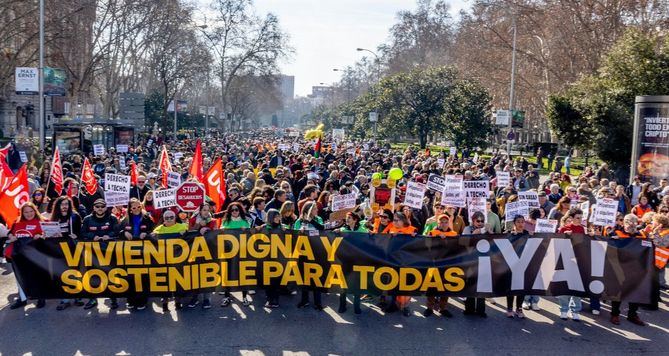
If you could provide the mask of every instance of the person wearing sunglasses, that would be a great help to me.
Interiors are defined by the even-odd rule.
[[[131,198],[128,205],[127,215],[120,223],[120,237],[121,237],[127,240],[143,240],[148,237],[155,227],[155,223],[151,217],[143,208],[141,201],[136,198]],[[138,295],[136,296],[127,298],[127,306],[129,309],[136,308],[137,311],[145,310],[148,299],[145,295]]]
[[[378,215],[373,224],[372,229],[372,233],[382,233],[386,234],[391,232],[390,231],[393,227],[392,218],[393,220],[393,214],[391,210],[387,209],[380,209]]]
[[[177,223],[176,218],[176,214],[170,210],[166,210],[162,216],[163,223],[157,226],[156,227],[151,234],[152,237],[157,238],[175,237],[185,234],[188,230],[188,225],[184,223]],[[164,312],[169,311],[168,302],[168,298],[162,298],[162,308]],[[175,297],[175,307],[177,310],[182,308],[182,304],[179,297]],[[203,308],[207,309],[211,307],[211,303],[206,303],[210,306],[205,308],[205,302],[203,302]],[[196,294],[195,298],[197,298]]]
[[[426,220],[424,229],[421,234],[426,236],[430,234],[431,231],[437,228],[438,224],[437,217],[444,214],[446,209],[446,206],[439,203],[440,202],[436,202],[433,206],[433,211],[434,215]],[[450,225],[450,218],[449,223]],[[452,225],[451,228],[452,230]]]
[[[467,297],[465,300],[465,307],[463,313],[465,315],[477,315],[483,318],[487,317],[485,310],[485,298],[481,298]],[[471,221],[473,224],[464,228],[463,235],[481,235],[487,233],[485,225],[485,218],[482,212],[477,211],[472,214]]]
[[[249,229],[251,226],[249,222],[245,217],[246,216],[244,208],[240,202],[233,202],[228,207],[224,214],[221,226],[222,229]],[[221,307],[227,307],[231,305],[233,300],[229,290],[225,290],[223,299],[221,303]],[[247,307],[251,304],[247,297],[247,291],[242,291],[242,304]]]
[[[93,204],[93,212],[83,219],[81,231],[81,241],[100,241],[104,242],[117,239],[119,235],[119,222],[117,218],[113,216],[108,208],[104,199],[96,199]],[[84,307],[86,310],[97,306],[97,299],[91,297]],[[118,308],[118,303],[116,298],[111,298],[110,308],[113,310]],[[77,305],[76,300],[74,305]]]

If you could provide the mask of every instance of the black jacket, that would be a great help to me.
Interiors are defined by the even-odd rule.
[[[81,230],[81,236],[83,241],[92,241],[96,237],[100,237],[106,235],[112,238],[117,238],[119,229],[118,228],[119,223],[117,218],[108,211],[102,218],[99,218],[93,214],[89,215],[84,218]]]

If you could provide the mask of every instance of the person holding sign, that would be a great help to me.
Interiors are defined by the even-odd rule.
[[[360,216],[352,212],[348,212],[345,219],[345,225],[337,230],[340,232],[355,232],[366,233],[367,229],[360,223]],[[346,305],[347,301],[346,296],[346,292],[340,294],[340,302],[338,312],[341,313],[345,313],[347,309]],[[354,298],[353,302],[354,306],[354,314],[361,314],[361,310],[360,305],[361,298],[360,294],[354,294]]]
[[[143,240],[148,237],[153,230],[155,225],[149,214],[144,210],[141,202],[136,198],[131,198],[128,205],[128,215],[120,222],[120,235],[127,240],[134,240],[138,239]],[[146,309],[147,298],[141,294],[137,296],[128,298],[127,303],[129,309],[136,308],[138,311]]]
[[[580,321],[580,316],[579,314],[582,308],[582,302],[581,297],[571,296],[557,296],[560,308],[560,317],[563,321],[568,319],[568,312],[571,312],[571,317],[573,321]],[[563,233],[567,235],[570,235],[574,233],[579,234],[585,234],[586,232],[582,222],[583,212],[577,208],[569,210],[566,216],[571,219],[571,222],[559,228],[557,233]]]
[[[510,295],[506,297],[506,302],[507,306],[506,313],[507,318],[512,318],[516,317],[520,319],[525,319],[522,306],[525,296],[523,295]],[[526,235],[530,233],[525,229],[525,220],[524,216],[520,215],[515,215],[513,218],[513,226],[510,234],[517,235]],[[513,310],[514,304],[514,297],[515,299],[515,314]]]
[[[59,224],[60,230],[60,237],[75,239],[81,236],[82,219],[79,215],[73,208],[73,202],[68,196],[60,196],[54,202],[50,220]],[[57,310],[61,311],[71,306],[71,299],[62,299],[57,307]],[[75,299],[74,303],[78,306],[84,306],[80,299]]]
[[[465,305],[463,313],[465,315],[473,315],[475,314],[483,318],[487,317],[485,310],[485,298],[466,297],[464,305]],[[477,211],[472,214],[472,225],[467,226],[463,231],[463,235],[479,235],[486,234],[485,219],[483,212]]]
[[[623,225],[622,229],[616,228],[609,236],[614,239],[637,238],[644,238],[639,232],[637,228],[639,221],[636,215],[632,214],[628,214],[623,219]],[[627,320],[635,324],[641,326],[645,326],[645,322],[640,319],[638,315],[639,304],[630,302]],[[615,325],[620,325],[620,319],[619,317],[620,313],[621,301],[612,301],[611,304],[612,305],[610,322]]]
[[[439,311],[440,315],[450,318],[453,317],[452,313],[447,310],[448,300],[448,296],[437,296],[432,293],[427,296],[427,308],[423,314],[426,317],[433,315],[435,311]],[[450,228],[450,218],[447,214],[442,214],[437,217],[438,223],[436,228],[430,231],[429,236],[442,238],[454,237],[458,234]]]
[[[185,234],[188,230],[188,225],[184,223],[177,223],[176,218],[176,214],[170,210],[166,210],[163,216],[163,224],[157,226],[151,234],[152,237],[160,237],[163,235],[181,235]],[[164,312],[169,312],[168,302],[169,298],[162,298],[162,308]],[[175,307],[177,310],[182,309],[182,305],[181,301],[179,297],[175,297]],[[209,308],[211,304],[209,301]],[[194,297],[197,298],[197,295]],[[204,302],[203,305],[204,308]]]
[[[5,249],[5,256],[9,258],[13,249],[13,245],[17,240],[26,238],[33,239],[43,238],[43,235],[40,223],[44,220],[37,208],[32,202],[26,202],[21,206],[19,219],[13,224],[8,236],[8,241],[10,245]],[[17,279],[18,292],[19,296],[10,306],[11,310],[21,308],[27,305],[27,298]],[[43,308],[45,305],[45,299],[38,299],[36,306],[36,308]]]

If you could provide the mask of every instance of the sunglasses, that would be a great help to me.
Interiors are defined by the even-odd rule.
[[[383,219],[390,219],[390,217],[383,215],[378,216]]]
[[[106,206],[100,205],[94,205],[94,208],[101,208],[99,209],[103,208],[106,208]]]
[[[34,196],[41,196],[44,194],[40,193],[35,193]]]
[[[484,223],[484,220],[475,220],[475,223]]]
[[[175,216],[164,216],[164,220],[174,220],[175,218]]]
[[[434,206],[434,209],[443,210],[446,208],[443,206]]]
[[[239,212],[239,209],[232,209],[229,211],[234,212]]]

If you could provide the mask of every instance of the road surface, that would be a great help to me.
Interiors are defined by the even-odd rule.
[[[666,354],[669,349],[669,307],[663,302],[659,312],[640,311],[641,318],[650,324],[645,327],[636,326],[621,317],[621,326],[614,326],[609,321],[609,306],[604,304],[602,315],[596,316],[584,311],[582,322],[563,321],[558,318],[558,308],[554,298],[541,298],[541,312],[526,311],[526,320],[506,319],[502,305],[488,303],[488,318],[466,317],[461,313],[464,304],[457,298],[452,298],[449,306],[455,315],[451,320],[435,315],[423,318],[424,298],[417,298],[412,304],[413,316],[405,317],[398,313],[383,315],[376,307],[364,303],[361,316],[353,314],[351,305],[345,315],[336,314],[338,300],[335,295],[324,296],[325,310],[297,309],[298,296],[281,297],[281,308],[272,310],[263,309],[264,293],[258,293],[252,306],[244,307],[238,302],[227,308],[219,307],[220,296],[215,295],[213,309],[205,310],[198,308],[163,313],[157,300],[143,312],[128,311],[123,301],[117,311],[109,311],[107,301],[91,311],[76,306],[63,311],[56,311],[57,300],[49,300],[44,309],[35,309],[32,302],[24,310],[10,310],[8,305],[16,296],[16,285],[10,266],[0,264],[0,355],[159,355],[163,354],[182,355],[218,354],[229,355],[414,355],[418,354],[429,355],[518,355],[604,354],[611,355],[651,354],[655,355]],[[668,301],[669,294],[662,295]],[[505,303],[500,297],[497,303]]]

